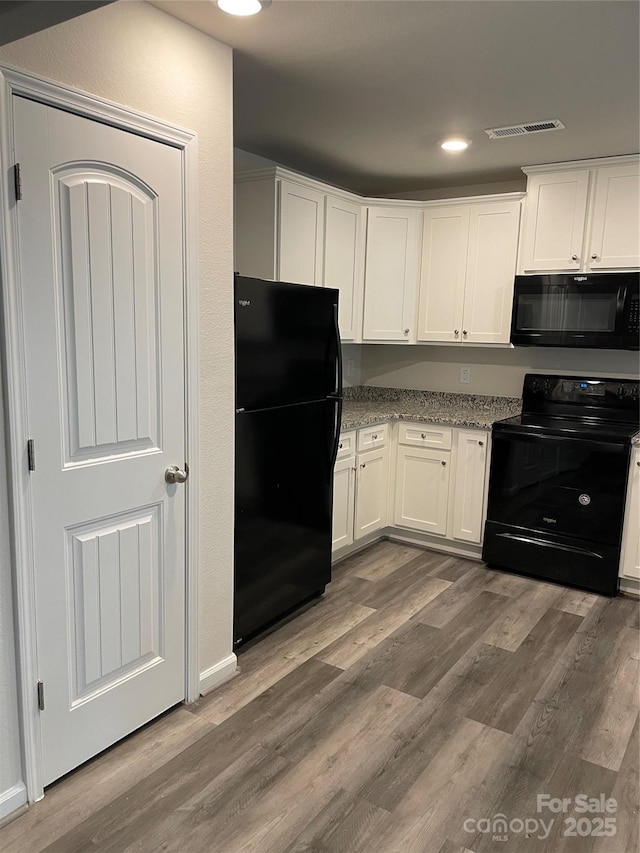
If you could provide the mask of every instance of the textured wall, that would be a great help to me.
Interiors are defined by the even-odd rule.
[[[233,434],[232,219],[232,56],[229,48],[147,4],[134,0],[107,6],[0,48],[0,62],[31,71],[198,132],[198,265],[200,304],[200,480],[201,484],[200,597],[200,671],[206,670],[230,654],[232,641]],[[0,733],[0,767],[15,754],[11,734],[4,726]],[[0,528],[0,581],[7,584],[6,532]],[[3,610],[0,643],[9,626]],[[0,667],[6,666],[7,651],[0,645]],[[0,670],[0,687],[14,678]]]

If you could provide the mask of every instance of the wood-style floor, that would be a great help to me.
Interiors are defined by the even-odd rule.
[[[638,748],[639,623],[637,601],[621,597],[613,600],[486,569],[480,564],[386,542],[342,563],[323,601],[240,655],[241,675],[194,705],[175,709],[51,787],[43,800],[0,832],[1,851],[177,851],[193,853],[361,853],[463,853],[473,851],[636,853],[638,849]],[[617,800],[616,812],[537,812],[537,795],[605,797]]]

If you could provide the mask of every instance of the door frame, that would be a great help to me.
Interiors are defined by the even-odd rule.
[[[186,456],[190,466],[189,488],[186,493],[185,617],[185,702],[193,701],[199,697],[198,629],[199,461],[198,427],[199,343],[197,257],[197,134],[107,100],[4,64],[0,64],[0,282],[2,289],[2,331],[4,336],[0,350],[5,394],[7,431],[6,446],[9,490],[12,578],[14,585],[18,699],[20,709],[24,779],[29,802],[35,802],[44,796],[40,721],[37,699],[37,655],[32,503],[26,448],[29,435],[27,411],[27,382],[20,269],[18,247],[18,224],[12,166],[15,162],[13,143],[13,96],[19,95],[171,146],[181,151],[182,167],[184,308],[185,312],[185,422]]]

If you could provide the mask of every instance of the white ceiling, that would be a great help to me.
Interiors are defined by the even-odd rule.
[[[152,0],[153,4],[234,48],[235,146],[365,194],[514,180],[524,165],[638,152],[640,119],[640,4],[631,0],[273,0],[272,6],[252,19],[231,18],[205,0]],[[559,117],[566,130],[491,141],[484,132],[485,128]],[[447,155],[438,148],[437,141],[453,133],[469,137],[474,144],[463,154]]]

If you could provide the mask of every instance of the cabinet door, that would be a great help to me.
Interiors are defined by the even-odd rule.
[[[442,535],[446,535],[450,476],[450,452],[398,446],[397,451],[395,502],[395,524],[417,530]]]
[[[588,268],[592,270],[636,267],[640,266],[640,169],[637,163],[599,168],[595,174],[595,192],[593,196],[592,217],[592,229],[587,262]]]
[[[322,282],[322,250],[324,238],[324,194],[282,179],[279,189],[279,228],[278,277],[280,281],[320,286]]]
[[[361,291],[360,281],[362,264],[362,209],[360,205],[348,201],[327,196],[326,207],[323,285],[339,289],[339,326],[342,340],[353,340],[356,334],[357,313],[357,301]]]
[[[538,173],[529,176],[527,184],[527,196],[523,238],[523,250],[521,264],[524,272],[541,271],[569,271],[581,269],[583,261],[582,255],[590,174],[588,170],[578,170],[549,173]]]
[[[421,211],[401,208],[369,208],[367,222],[363,338],[367,340],[408,342],[411,338],[415,339],[416,294],[419,260],[419,227]]]
[[[482,543],[482,529],[488,434],[484,432],[475,431],[458,430],[457,439],[456,470],[454,479],[452,533],[453,538],[476,544]]]
[[[510,334],[514,279],[516,268],[520,212],[520,203],[516,201],[472,206],[470,213],[466,284],[462,330],[463,341],[473,343],[509,343]]]
[[[640,448],[636,448],[632,455],[627,494],[627,505],[624,528],[621,560],[620,575],[635,579],[640,580]]]
[[[389,473],[389,453],[387,448],[360,454],[357,458],[355,518],[354,538],[358,539],[374,531],[386,526],[387,520]]]
[[[444,208],[427,209],[424,214],[422,254],[422,265],[420,279],[419,315],[417,339],[421,341],[462,341],[462,322],[465,285],[470,206],[452,206]]]
[[[335,551],[353,543],[354,503],[354,489],[355,455],[338,461],[335,466],[334,471],[332,528],[332,550]]]

